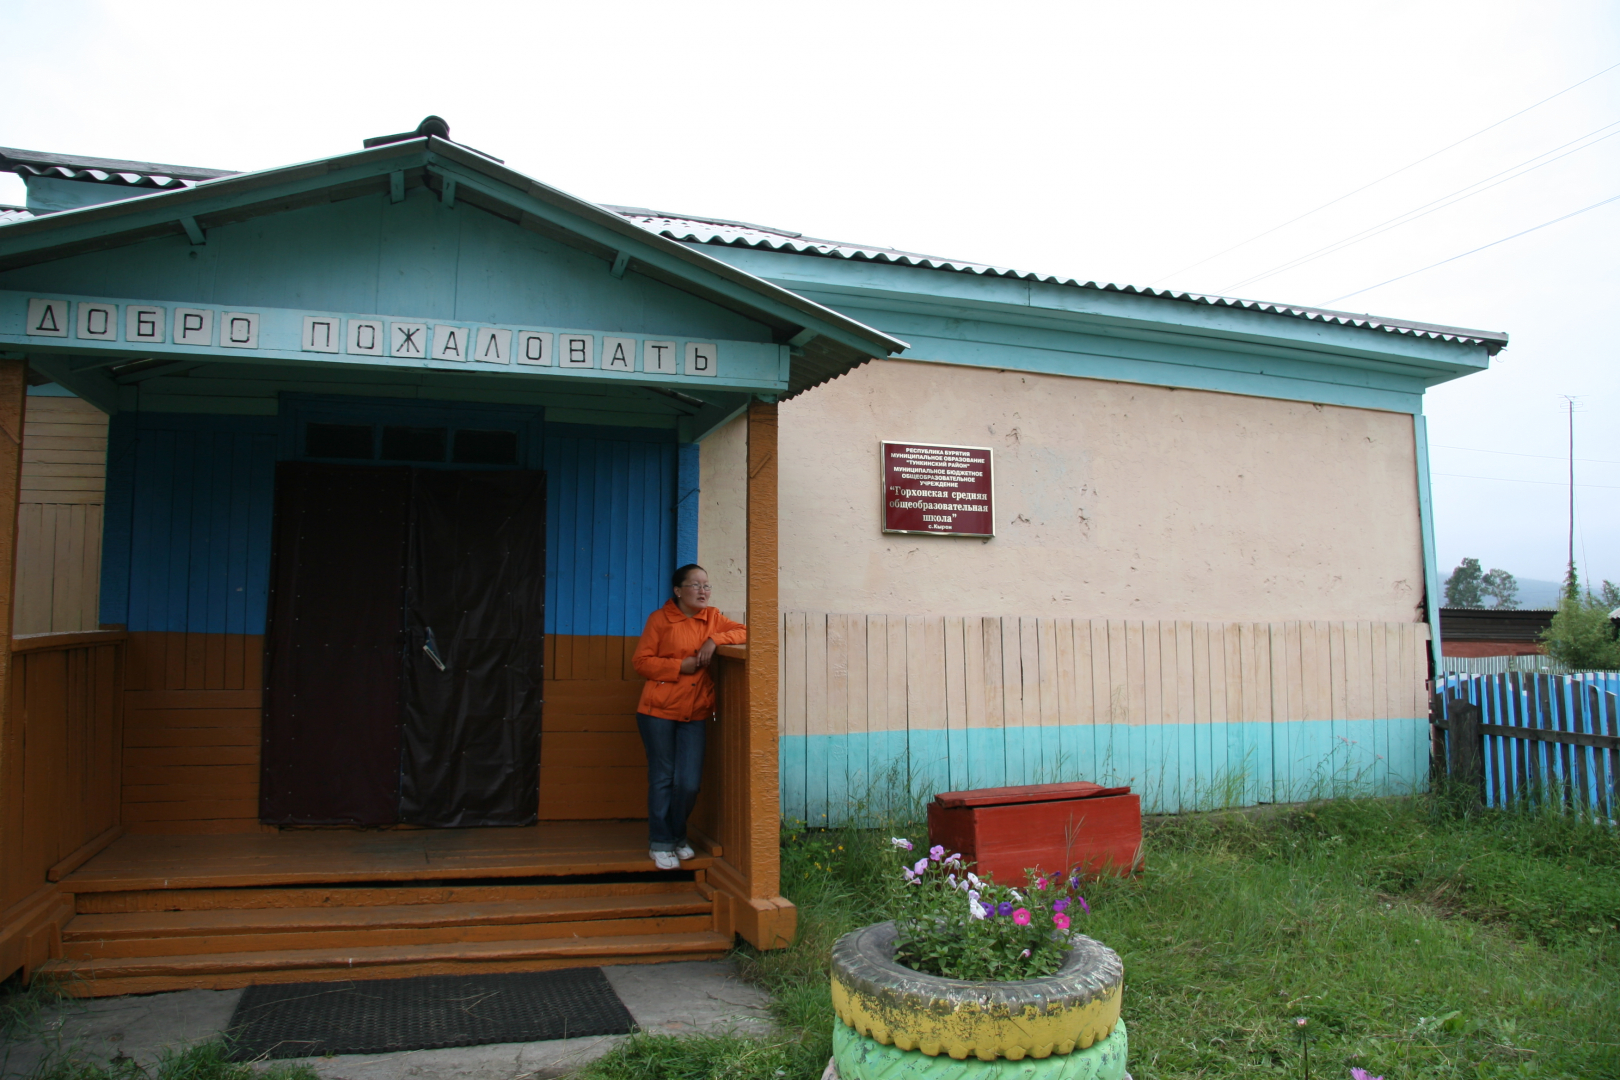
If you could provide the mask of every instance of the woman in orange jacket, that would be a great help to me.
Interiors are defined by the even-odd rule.
[[[647,756],[650,855],[659,870],[679,869],[680,861],[695,856],[687,836],[687,820],[699,792],[706,739],[705,722],[715,715],[714,685],[708,668],[717,645],[746,642],[746,628],[708,605],[711,588],[704,568],[691,563],[676,570],[672,578],[673,598],[649,616],[631,664],[647,680],[638,704],[637,723]]]

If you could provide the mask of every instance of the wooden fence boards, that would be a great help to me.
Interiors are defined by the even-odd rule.
[[[1482,799],[1495,807],[1521,801],[1536,803],[1554,798],[1573,811],[1613,820],[1620,781],[1620,676],[1610,673],[1563,675],[1516,672],[1499,675],[1450,675],[1437,702],[1446,744],[1455,749],[1454,740],[1465,736],[1449,728],[1457,706],[1465,703],[1480,709],[1479,740],[1483,754]]]
[[[918,799],[933,791],[1082,779],[1134,784],[1154,811],[1296,799],[1335,793],[1409,790],[1426,782],[1427,628],[1421,624],[1297,622],[1233,623],[1008,616],[973,617],[785,612],[780,715],[783,813],[808,822],[837,821],[856,804],[895,795]]]

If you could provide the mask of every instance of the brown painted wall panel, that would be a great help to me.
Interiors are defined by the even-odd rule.
[[[132,832],[224,832],[257,830],[263,639],[259,636],[144,632],[130,635],[123,732],[122,801],[125,826]],[[629,665],[636,637],[554,636],[547,639],[547,672],[540,772],[540,816],[544,821],[642,817],[645,813],[645,762],[634,720],[642,682]]]

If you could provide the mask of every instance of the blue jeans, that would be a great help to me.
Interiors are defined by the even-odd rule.
[[[648,804],[650,851],[673,851],[687,840],[686,823],[695,803],[701,783],[706,737],[706,721],[676,721],[637,713],[637,724],[646,752],[648,767]]]

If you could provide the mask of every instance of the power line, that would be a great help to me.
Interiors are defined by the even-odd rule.
[[[1568,87],[1413,162],[1285,222],[1199,261],[1148,282],[1150,287],[1165,279],[1202,265],[1310,216],[1411,169],[1545,104],[1619,67],[1620,63],[1616,63]]]
[[[1559,146],[1425,204],[1328,244],[1304,255],[1234,283],[1220,287],[1218,291],[1224,294],[1346,249],[1364,240],[1382,234],[1494,188],[1620,134],[1615,131],[1527,168],[1522,167],[1620,124],[1615,121]]]
[[[1441,448],[1471,452],[1531,458],[1547,460],[1556,460],[1562,462],[1567,460],[1566,455],[1542,455],[1463,447],[1445,444],[1429,444],[1434,448]],[[1620,460],[1575,458],[1575,460],[1581,462],[1620,465]]]
[[[1374,285],[1345,294],[1323,302],[1320,306],[1326,307],[1341,301],[1424,272],[1561,222],[1620,199],[1620,195],[1616,195],[1584,208],[1564,215],[1541,224],[1410,272],[1387,280]]]
[[[1435,472],[1431,475],[1486,480],[1493,481],[1543,485],[1564,488],[1568,486],[1566,482],[1561,482],[1529,480],[1468,474],[1459,474],[1440,472]],[[1614,485],[1600,485],[1581,483],[1576,483],[1575,487],[1611,490],[1620,490],[1620,486]]]

